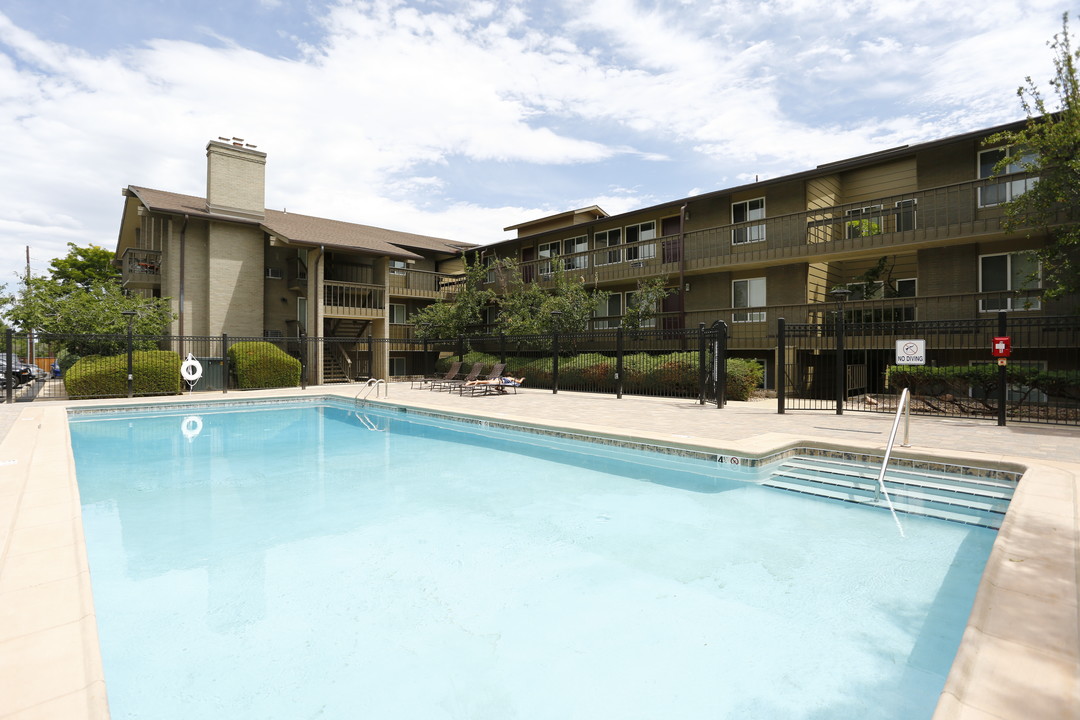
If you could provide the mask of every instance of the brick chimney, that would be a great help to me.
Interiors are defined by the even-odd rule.
[[[254,145],[247,144],[240,138],[220,138],[207,144],[207,186],[206,195],[208,211],[215,214],[234,216],[243,219],[262,220],[265,209],[265,175],[266,153],[257,151]]]

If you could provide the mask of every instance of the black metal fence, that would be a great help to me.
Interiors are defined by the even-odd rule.
[[[917,414],[988,419],[1002,425],[1010,421],[1080,425],[1080,317],[1010,316],[1003,312],[987,318],[946,321],[865,323],[844,322],[844,315],[835,312],[828,323],[792,324],[777,322],[778,365],[782,370],[777,386],[779,410],[828,409],[894,413],[901,390],[906,387],[912,394],[911,411]],[[925,351],[922,365],[897,365],[898,345],[920,340]],[[1000,359],[992,354],[993,338],[1009,337],[1012,355]]]
[[[7,334],[6,350],[11,359],[5,387],[8,402],[44,399],[82,399],[166,395],[188,392],[216,392],[358,382],[385,375],[394,380],[433,375],[440,360],[503,362],[506,374],[526,378],[527,387],[568,391],[695,398],[723,406],[726,326],[718,324],[693,330],[612,330],[533,336],[486,335],[434,340],[359,337],[353,338],[101,335],[39,335],[34,339],[37,373],[20,376],[15,373],[18,362],[13,335]]]

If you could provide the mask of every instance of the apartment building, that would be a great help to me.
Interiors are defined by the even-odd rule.
[[[241,140],[221,138],[207,144],[207,174],[205,198],[135,186],[123,188],[125,200],[116,250],[124,287],[130,292],[170,298],[176,317],[170,333],[180,336],[228,336],[235,339],[257,338],[278,341],[289,351],[287,339],[304,335],[339,339],[315,346],[313,382],[341,381],[367,375],[383,377],[421,371],[422,358],[408,346],[391,342],[365,343],[367,338],[393,340],[410,336],[409,316],[417,309],[438,299],[451,299],[462,270],[461,252],[473,244],[265,208],[265,154]]]
[[[517,237],[472,251],[487,259],[514,258],[527,282],[550,283],[556,268],[579,277],[587,284],[613,293],[593,319],[594,328],[616,328],[638,281],[663,276],[671,293],[658,310],[658,328],[691,328],[721,320],[728,324],[733,355],[759,359],[772,370],[778,317],[790,323],[828,322],[839,312],[830,290],[848,289],[841,311],[846,322],[911,322],[994,317],[1000,309],[1022,316],[1067,314],[1076,307],[1076,298],[1050,303],[1040,297],[1037,267],[1026,252],[1047,242],[1042,233],[1008,234],[1001,228],[1002,205],[1035,183],[1014,164],[1006,176],[992,177],[996,161],[1017,151],[1010,147],[987,147],[985,139],[1001,131],[1020,129],[1021,122],[825,164],[811,170],[676,200],[611,217],[595,206],[513,225]],[[987,350],[956,345],[956,363]],[[497,272],[488,279],[498,285]]]

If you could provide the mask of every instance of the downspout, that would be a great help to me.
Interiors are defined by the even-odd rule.
[[[688,210],[688,203],[684,203],[680,209],[679,242],[679,283],[680,305],[680,327],[685,328],[686,324],[686,296],[685,265],[685,221]]]
[[[178,334],[182,339],[184,335],[185,301],[185,267],[186,245],[186,230],[189,219],[189,215],[185,214],[183,223],[180,230],[179,282],[179,291]],[[181,346],[181,355],[183,355],[183,349]]]

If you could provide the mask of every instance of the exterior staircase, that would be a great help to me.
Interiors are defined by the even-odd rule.
[[[1000,527],[1017,484],[1016,480],[1007,478],[1008,473],[990,473],[985,477],[980,477],[900,467],[890,467],[885,476],[885,486],[896,511],[996,529]],[[875,500],[880,465],[829,457],[795,457],[782,462],[762,484],[774,488],[887,509],[888,504],[883,496]]]

